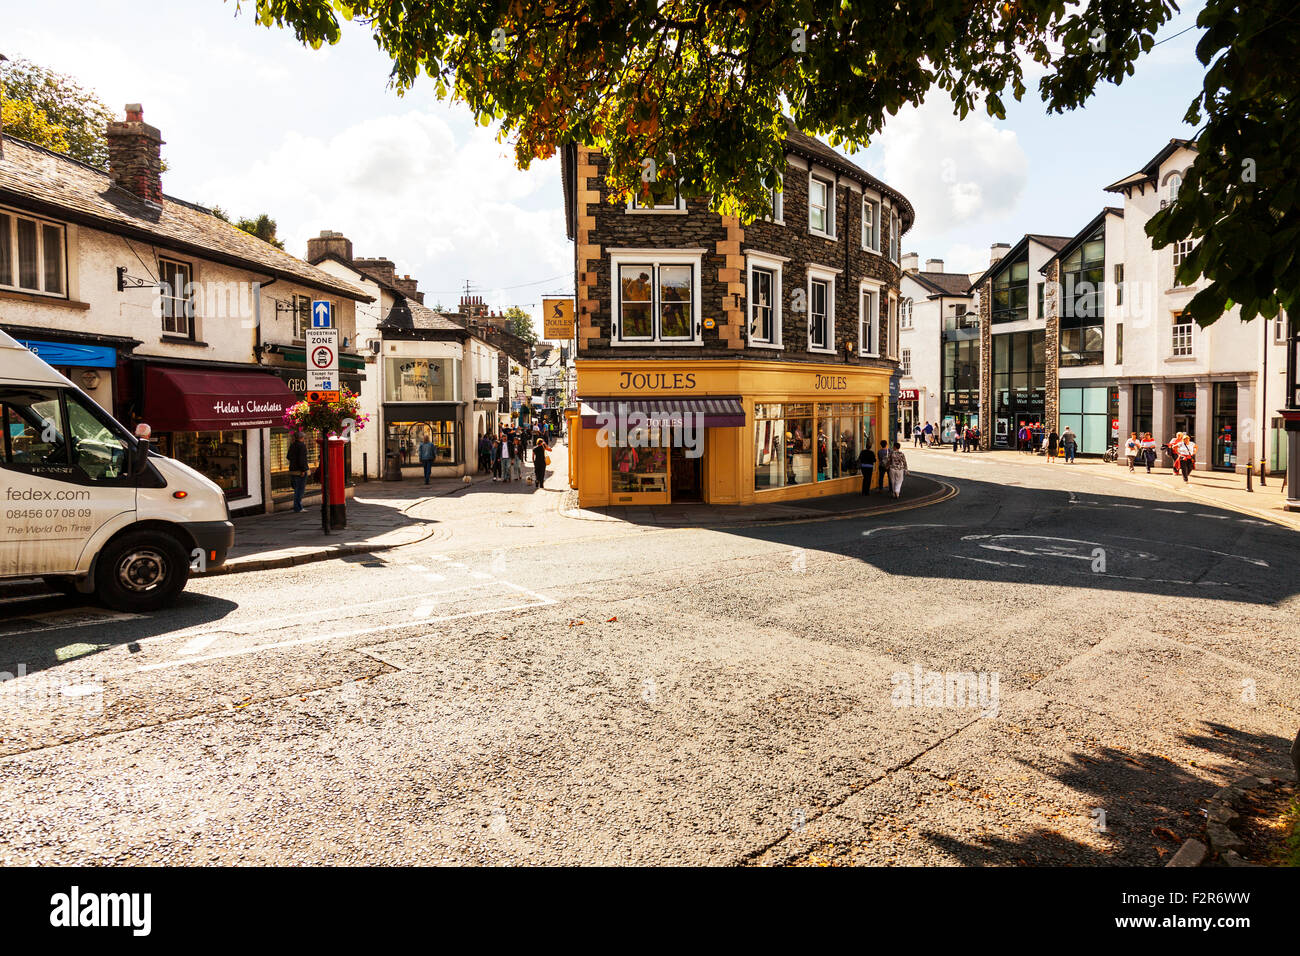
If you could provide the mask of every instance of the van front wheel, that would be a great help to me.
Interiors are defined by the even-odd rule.
[[[170,603],[185,586],[189,575],[189,559],[178,541],[166,533],[138,531],[125,534],[111,542],[100,555],[96,567],[96,594],[102,602],[114,609],[132,612],[156,610]]]

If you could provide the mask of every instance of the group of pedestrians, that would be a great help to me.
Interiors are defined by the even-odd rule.
[[[1176,477],[1181,476],[1185,483],[1189,481],[1190,472],[1194,469],[1197,452],[1197,445],[1190,434],[1183,432],[1179,432],[1164,445],[1164,449],[1172,461],[1172,474]],[[1150,432],[1145,432],[1139,437],[1138,432],[1131,432],[1130,437],[1125,443],[1124,450],[1129,472],[1133,472],[1138,464],[1144,464],[1147,474],[1151,473],[1157,459],[1157,443]]]
[[[1077,459],[1078,441],[1076,434],[1068,425],[1060,435],[1054,429],[1048,430],[1044,424],[1037,422],[1021,422],[1016,438],[1016,445],[1019,452],[1027,454],[1035,454],[1041,451],[1045,454],[1049,463],[1062,456],[1066,464],[1075,463]]]
[[[498,434],[486,434],[480,438],[478,451],[480,471],[491,471],[494,482],[509,482],[523,479],[524,464],[531,463],[534,471],[534,488],[543,489],[550,447],[545,436],[552,433],[545,432],[539,423],[534,423],[531,429],[524,427],[503,427]]]
[[[980,435],[979,430],[971,425],[955,426],[952,432],[953,452],[961,451],[968,453],[973,449],[977,449]]]
[[[937,431],[932,423],[927,420],[923,426],[919,424],[915,425],[913,429],[913,436],[914,447],[927,446],[935,447],[939,444],[937,435]]]
[[[901,449],[901,443],[896,441],[891,449],[887,441],[881,440],[878,452],[873,451],[868,443],[860,453],[858,461],[863,480],[861,495],[870,495],[873,475],[877,475],[877,488],[883,490],[887,482],[893,498],[899,498],[905,477],[909,472],[907,461]]]

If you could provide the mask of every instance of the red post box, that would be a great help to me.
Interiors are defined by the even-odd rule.
[[[346,527],[346,510],[345,485],[346,481],[344,452],[347,442],[341,438],[334,437],[328,440],[328,488],[322,488],[330,509],[330,521],[332,526],[336,528]]]

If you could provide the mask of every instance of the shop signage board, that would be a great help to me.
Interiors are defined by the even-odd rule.
[[[574,336],[574,304],[572,299],[566,298],[543,298],[544,338],[551,340],[566,341],[571,340]]]
[[[303,330],[305,335],[307,387],[308,391],[337,391],[339,384],[339,365],[338,330],[333,328]]]

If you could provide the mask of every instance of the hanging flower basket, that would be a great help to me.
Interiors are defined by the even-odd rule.
[[[371,417],[361,412],[359,395],[344,389],[337,401],[325,402],[301,401],[287,408],[283,415],[284,427],[295,432],[323,432],[332,437],[350,438],[352,432],[362,429]]]

